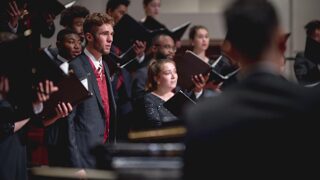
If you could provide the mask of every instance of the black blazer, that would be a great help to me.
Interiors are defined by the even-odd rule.
[[[71,60],[69,69],[72,69],[78,78],[82,78],[88,75],[88,83],[89,89],[93,94],[93,96],[79,104],[74,108],[73,112],[69,115],[68,120],[68,136],[70,145],[69,145],[71,165],[74,167],[89,168],[95,168],[96,164],[95,156],[90,151],[98,145],[103,143],[104,138],[105,126],[105,114],[103,109],[103,105],[95,75],[88,58],[84,53],[72,61]],[[108,93],[109,97],[110,117],[110,130],[109,135],[108,142],[116,142],[116,107],[111,84],[110,79],[109,72],[106,64],[103,61],[105,69],[105,74],[107,81]]]
[[[255,72],[250,75],[232,87],[216,97],[207,99],[190,110],[186,119],[187,125],[186,148],[184,159],[184,179],[195,179],[199,176],[222,179],[238,178],[242,177],[258,179],[273,177],[293,177],[299,173],[306,167],[312,169],[311,164],[318,161],[316,157],[319,151],[314,142],[316,142],[319,137],[319,93],[316,89],[307,89],[291,83],[280,76],[264,72]]]

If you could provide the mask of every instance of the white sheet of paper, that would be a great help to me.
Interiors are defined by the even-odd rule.
[[[81,82],[86,89],[88,90],[88,79],[86,78],[82,80],[81,81]]]
[[[60,65],[60,69],[66,74],[68,74],[69,66],[68,62],[65,62]]]

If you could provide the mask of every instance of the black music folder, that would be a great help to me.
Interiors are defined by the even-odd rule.
[[[182,56],[178,56],[175,58],[176,68],[177,66],[178,80],[178,86],[180,86],[183,90],[188,89],[186,90],[190,90],[194,87],[194,83],[192,81],[192,76],[201,74],[205,75],[208,74],[211,70],[211,66],[202,60],[201,59],[201,58],[191,51],[187,50]]]
[[[50,58],[50,54],[46,53],[46,48],[36,53],[36,57],[34,61],[34,64],[32,72],[34,76],[34,83],[37,84],[38,82],[42,82],[45,80],[49,80],[53,82],[55,84],[59,82],[65,77],[68,75],[59,67],[59,65],[54,61],[59,61],[55,59],[57,58],[51,57]]]
[[[32,0],[31,2],[30,0],[31,7],[32,5],[34,9],[35,8],[39,9],[39,11],[51,13],[56,16],[60,14],[63,10],[73,5],[76,1],[69,1],[68,3],[64,4],[57,0]]]
[[[118,72],[122,70],[120,69],[128,68],[130,65],[131,64],[137,61],[136,58],[137,56],[133,48],[133,46],[131,46],[127,51],[119,55],[118,55],[114,52],[111,51],[108,55],[104,55],[102,59],[107,63],[109,70],[110,76],[113,76],[113,74]]]
[[[179,90],[175,95],[165,102],[163,105],[165,107],[173,114],[178,117],[180,117],[182,116],[184,111],[187,106],[191,105],[195,105],[197,103],[194,101],[184,93],[182,92],[184,91]]]
[[[189,22],[189,21],[185,23],[170,30],[163,24],[158,21],[154,18],[150,16],[147,16],[145,20],[142,24],[148,29],[153,31],[157,30],[159,32],[157,33],[162,33],[170,35],[174,40],[180,40],[189,26],[190,26],[191,22]]]
[[[236,75],[239,70],[239,67],[236,65],[232,64],[231,60],[226,56],[222,54],[218,58],[212,65],[211,68],[212,66],[211,72],[209,78],[210,81],[214,81],[216,83],[224,82],[226,80],[235,75]]]
[[[129,15],[125,14],[114,27],[114,31],[113,44],[117,47],[121,49],[121,51],[125,52],[129,50],[133,45],[136,40],[151,42],[152,38],[155,36],[156,32],[148,30],[144,26]]]
[[[92,96],[92,93],[88,90],[88,86],[87,77],[85,77],[81,80],[80,81],[74,73],[71,73],[55,85],[60,89],[56,92],[55,92],[51,95],[50,96],[49,100],[44,103],[44,109],[40,115],[43,118],[54,117],[52,116],[56,115],[55,109],[56,105],[60,102],[71,103],[72,107],[78,104],[84,100]]]

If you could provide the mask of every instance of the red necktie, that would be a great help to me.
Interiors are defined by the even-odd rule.
[[[100,62],[99,65],[97,69],[98,74],[100,79],[101,79],[103,74],[102,73],[102,65]]]

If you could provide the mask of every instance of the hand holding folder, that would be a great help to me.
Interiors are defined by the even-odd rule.
[[[151,42],[152,38],[156,35],[156,32],[151,31],[145,28],[144,26],[129,15],[125,14],[114,27],[114,35],[113,44],[119,48],[124,52],[128,51],[133,45],[136,40]]]
[[[44,111],[39,115],[43,118],[54,117],[52,116],[56,115],[55,108],[58,103],[63,102],[69,103],[73,106],[77,105],[78,104],[82,101],[92,96],[92,93],[88,90],[88,86],[87,77],[86,77],[80,81],[76,75],[72,73],[71,74],[67,76],[59,82],[56,84],[59,89],[59,90],[51,95],[50,94],[50,99],[44,103]]]
[[[177,68],[178,77],[178,85],[183,89],[191,90],[194,86],[194,85],[191,79],[192,76],[202,74],[202,75],[206,75],[210,72],[209,80],[213,81],[217,83],[222,82],[228,79],[232,76],[233,76],[239,71],[239,67],[238,66],[231,63],[231,60],[226,57],[227,56],[221,55],[212,65],[208,65],[210,64],[204,62],[200,57],[191,51],[187,50],[182,56],[177,56],[175,60]]]
[[[178,86],[179,86],[183,89],[190,90],[194,87],[194,83],[192,81],[192,76],[202,74],[202,75],[206,75],[210,72],[211,68],[211,66],[203,61],[201,58],[191,51],[187,50],[182,56],[178,56],[175,60],[177,69],[178,77]]]
[[[227,56],[223,55],[222,55],[218,57],[218,59],[211,65],[212,69],[210,75],[209,80],[213,81],[216,83],[218,83],[223,82],[227,80],[238,72],[240,68],[236,65],[232,64],[230,59]]]

